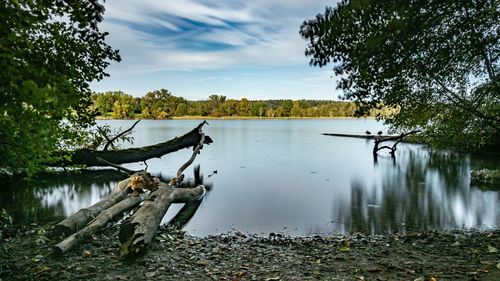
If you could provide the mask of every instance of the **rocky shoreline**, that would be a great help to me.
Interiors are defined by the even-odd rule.
[[[145,280],[341,280],[500,280],[500,230],[480,231],[435,231],[413,232],[402,235],[370,235],[291,237],[271,233],[267,238],[235,232],[227,234],[202,238],[192,237],[181,231],[168,228],[160,230],[145,255],[133,260],[122,260],[118,254],[117,226],[108,227],[84,245],[62,257],[52,256],[51,246],[58,242],[47,237],[50,226],[43,227],[32,225],[17,229],[4,229],[0,243],[0,280]]]

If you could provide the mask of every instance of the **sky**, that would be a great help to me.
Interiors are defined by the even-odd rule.
[[[189,100],[202,100],[213,94],[223,95],[230,99],[248,98],[252,100],[265,99],[337,99],[341,92],[336,89],[336,79],[333,75],[332,66],[320,68],[309,65],[309,58],[304,55],[306,42],[299,34],[299,28],[303,21],[324,12],[326,6],[335,6],[337,1],[311,0],[255,0],[251,1],[229,0],[208,1],[204,0],[108,0],[103,3],[106,9],[100,29],[108,32],[107,43],[120,51],[122,62],[112,62],[107,69],[110,76],[101,81],[91,83],[91,89],[98,92],[120,90],[135,96],[143,96],[149,91],[163,88]]]

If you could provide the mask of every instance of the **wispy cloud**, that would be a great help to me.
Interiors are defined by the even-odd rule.
[[[106,10],[103,28],[110,32],[110,43],[121,50],[125,61],[123,68],[144,71],[174,70],[216,69],[246,65],[282,65],[303,63],[308,61],[303,54],[305,45],[298,33],[298,27],[309,9],[312,15],[320,10],[328,1],[318,1],[313,6],[310,1],[218,1],[214,4],[203,0],[164,1],[147,0],[143,1],[121,0],[109,0],[105,3]]]
[[[308,66],[309,59],[304,56],[305,42],[298,33],[301,23],[307,18],[312,18],[327,5],[335,5],[335,1],[319,0],[255,0],[251,1],[235,0],[184,0],[180,1],[166,0],[105,0],[106,11],[101,29],[110,33],[107,41],[114,48],[119,49],[122,56],[122,62],[112,64],[107,70],[112,76],[93,85],[95,90],[102,91],[120,89],[136,95],[141,95],[150,90],[166,87],[177,95],[198,99],[213,93],[225,94],[230,98],[246,97],[251,98],[322,98],[333,97],[334,83],[329,78],[330,72],[325,69],[315,69]]]

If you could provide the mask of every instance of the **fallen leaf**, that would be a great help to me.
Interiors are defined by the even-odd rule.
[[[244,271],[238,271],[240,272],[236,272],[235,275],[236,277],[240,278],[246,275],[246,272]]]
[[[87,250],[84,250],[82,254],[83,257],[88,257],[92,256],[91,252]]]
[[[37,255],[31,260],[36,263],[37,262],[41,261],[43,259],[43,255]]]
[[[374,268],[370,268],[369,267],[368,272],[374,273],[378,272],[382,272],[382,269],[377,267],[372,267]]]
[[[478,272],[483,273],[487,273],[490,272],[486,269],[479,269]]]
[[[488,245],[488,252],[491,253],[497,253],[498,250],[494,247],[490,245]]]
[[[120,280],[128,280],[128,276],[124,275],[117,275],[116,274],[115,279]]]
[[[146,275],[146,277],[151,278],[155,276],[156,274],[156,272],[148,272],[144,275]]]
[[[454,247],[459,246],[460,246],[460,242],[456,241],[458,242],[453,243],[452,246],[456,246]]]
[[[414,279],[414,281],[425,281],[425,278],[424,277],[421,277]]]
[[[434,276],[430,276],[429,279],[429,281],[437,281],[437,280]]]
[[[349,252],[350,250],[350,248],[348,247],[344,247],[340,248],[340,251],[343,252]]]
[[[274,277],[266,278],[265,281],[276,281],[280,280],[280,277],[278,276],[276,277]]]
[[[39,272],[38,270],[38,274],[46,272],[51,272],[52,270],[52,268],[48,267],[43,267]]]

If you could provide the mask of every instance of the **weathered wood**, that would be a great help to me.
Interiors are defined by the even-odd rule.
[[[194,150],[189,160],[179,168],[176,178],[170,181],[169,184],[160,183],[158,189],[152,192],[144,202],[144,204],[121,226],[119,237],[121,243],[120,254],[123,257],[132,257],[143,253],[151,241],[161,221],[171,204],[175,202],[189,202],[202,199],[206,192],[205,187],[201,184],[194,188],[176,188],[173,186],[180,183],[184,177],[182,173],[194,160],[205,142],[205,136],[201,131],[201,125],[198,130],[201,135],[200,141]],[[198,166],[198,172],[195,171],[195,175],[200,172]]]
[[[83,208],[74,214],[68,217],[56,225],[54,227],[51,232],[52,236],[59,237],[66,236],[75,232],[79,230],[85,226],[89,221],[96,217],[99,213],[126,198],[128,194],[127,187],[132,179],[128,178],[119,182],[111,193],[107,196],[96,203],[86,208]]]
[[[80,209],[79,211],[60,222],[52,229],[52,235],[56,237],[66,236],[75,232],[81,229],[90,221],[96,217],[100,213],[126,198],[130,193],[134,192],[138,193],[145,189],[150,190],[155,189],[158,183],[150,174],[144,171],[140,171],[135,173],[128,178],[119,182],[110,194],[93,205],[89,207]]]
[[[93,220],[85,227],[77,232],[71,235],[53,247],[54,254],[61,255],[67,252],[79,244],[83,241],[91,237],[91,235],[100,229],[114,218],[121,214],[125,211],[130,209],[134,207],[144,200],[146,193],[135,196],[130,196],[114,205],[103,211]]]
[[[330,133],[323,133],[322,135],[330,136],[343,137],[357,138],[368,139],[375,139],[380,137],[385,138],[396,137],[398,136],[386,135],[372,135],[364,134],[366,135],[354,134],[348,134]]]
[[[375,138],[374,146],[373,150],[373,154],[376,158],[376,156],[379,150],[384,149],[389,149],[392,156],[394,156],[397,148],[397,144],[398,144],[403,141],[403,138],[409,135],[419,133],[417,132],[421,132],[417,130],[406,133],[403,133],[397,136],[383,137],[381,137]],[[380,144],[388,141],[397,141],[391,146],[383,146],[379,147]]]
[[[192,218],[195,214],[199,208],[203,200],[203,198],[199,200],[188,202],[184,205],[181,209],[167,224],[168,225],[178,229],[182,229]]]
[[[202,122],[195,130],[199,137],[198,142],[189,160],[178,169],[176,178],[170,181],[169,184],[161,182],[158,178],[151,175],[145,171],[136,172],[126,179],[118,183],[114,190],[109,196],[97,203],[74,214],[57,225],[54,229],[53,233],[58,236],[78,231],[55,246],[53,251],[57,254],[63,254],[89,237],[116,216],[126,210],[142,202],[142,196],[136,196],[142,193],[144,189],[151,191],[141,207],[122,225],[119,236],[122,243],[120,251],[122,256],[134,256],[142,252],[150,243],[163,217],[172,203],[189,203],[202,199],[206,192],[205,187],[200,184],[193,188],[176,188],[175,186],[182,182],[184,170],[192,163],[204,144],[212,142],[210,138],[202,133],[201,127],[207,122]],[[201,182],[198,166],[195,170],[195,184]],[[109,164],[114,167],[122,168],[98,156],[97,161]],[[126,169],[119,169],[129,173],[134,172]],[[92,220],[86,227],[82,228],[91,218]],[[192,216],[199,205],[194,209]]]
[[[108,166],[101,159],[116,164],[120,164],[136,162],[142,162],[152,158],[158,158],[162,156],[185,148],[194,147],[199,143],[202,136],[200,132],[201,127],[207,122],[203,122],[194,129],[180,137],[177,137],[168,141],[153,145],[136,148],[103,151],[87,149],[81,149],[70,152],[58,152],[57,155],[71,155],[71,160],[63,160],[50,164],[54,166],[83,165],[88,166]],[[213,142],[210,137],[206,136],[203,144],[209,144]]]
[[[139,209],[130,218],[125,221],[120,230],[119,235],[119,239],[121,243],[120,254],[123,257],[135,256],[140,254],[147,248],[158,228],[162,219],[166,213],[171,204],[175,201],[179,202],[184,201],[195,201],[203,197],[205,193],[205,189],[202,184],[194,188],[175,188],[170,185],[161,182],[159,188],[151,193],[146,199]]]

